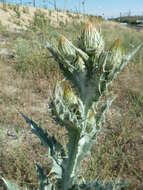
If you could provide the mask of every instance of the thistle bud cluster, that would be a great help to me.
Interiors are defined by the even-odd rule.
[[[120,45],[120,40],[118,39],[114,41],[112,46],[106,51],[104,47],[104,41],[102,35],[96,28],[93,22],[90,21],[86,23],[80,35],[77,48],[73,43],[62,36],[59,41],[58,49],[48,44],[47,47],[55,59],[59,64],[61,70],[66,80],[70,81],[72,85],[71,87],[61,83],[57,85],[55,92],[55,97],[53,100],[52,109],[56,119],[68,130],[69,143],[67,147],[67,158],[66,162],[63,162],[64,166],[63,175],[62,188],[65,190],[72,188],[75,184],[78,185],[78,178],[80,166],[83,159],[89,152],[92,144],[97,138],[98,133],[101,131],[102,124],[105,119],[105,115],[112,103],[112,99],[109,95],[109,86],[133,56],[138,50],[140,46],[127,55],[125,55]]]

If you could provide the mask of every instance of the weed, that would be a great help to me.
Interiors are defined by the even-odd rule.
[[[23,76],[26,74],[28,74],[27,75],[31,73],[31,74],[36,76],[38,75],[41,77],[47,77],[49,76],[51,71],[56,72],[57,72],[57,69],[55,64],[50,61],[51,60],[47,58],[49,57],[47,50],[45,49],[40,46],[40,42],[36,41],[27,41],[29,40],[18,39],[16,45],[16,55],[15,62],[16,60],[15,67],[16,71],[20,72]]]
[[[46,29],[48,25],[48,20],[46,16],[45,17],[45,13],[44,13],[40,10],[36,10],[36,12],[34,14],[33,20],[31,24],[31,28],[32,26],[33,30],[37,31],[35,30],[42,30],[42,31]]]
[[[26,6],[24,6],[22,11],[23,11],[24,14],[29,14],[29,8]]]
[[[65,25],[66,24],[62,21],[60,21],[59,24],[59,26],[63,28]]]
[[[51,9],[50,11],[49,9],[49,15],[51,18],[52,13]]]
[[[16,14],[16,17],[19,18],[21,17],[20,7],[18,5],[14,5],[16,6],[13,6],[13,10]]]

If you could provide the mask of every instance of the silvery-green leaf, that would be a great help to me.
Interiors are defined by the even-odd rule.
[[[96,130],[100,130],[101,125],[103,122],[105,118],[105,115],[109,109],[111,105],[115,98],[116,97],[112,98],[106,99],[108,100],[104,103],[99,112],[97,115],[96,124]]]
[[[55,174],[57,179],[61,179],[62,177],[62,170],[61,166],[57,164],[57,162],[53,159],[52,158],[53,163],[52,161],[52,168],[50,172],[51,173]]]
[[[94,181],[87,184],[84,184],[82,187],[82,184],[80,189],[83,190],[120,190],[124,187],[127,187],[127,183],[123,182],[121,182],[117,183],[112,181],[110,182],[96,181]]]
[[[74,165],[73,170],[71,176],[73,177],[77,175],[79,173],[80,169],[81,163],[85,157],[86,156],[89,154],[91,147],[92,143],[92,139],[91,136],[87,135],[89,134],[84,134],[83,137],[81,137],[78,143],[78,147],[77,151]]]
[[[72,44],[72,42],[71,42],[63,36],[60,38],[60,39],[58,48],[62,55],[67,57],[67,59],[73,61],[75,58],[77,53],[85,60],[89,59],[88,58],[88,55],[80,49],[79,49]]]
[[[1,177],[0,180],[1,178],[4,183],[7,189],[8,190],[20,190],[17,185],[9,180],[5,179]]]
[[[40,190],[52,190],[52,184],[50,184],[48,177],[45,175],[43,169],[37,164],[36,163],[36,168],[38,175],[38,177],[40,181]]]
[[[61,156],[64,156],[65,153],[64,152],[63,146],[58,142],[57,141],[54,136],[48,136],[50,135],[46,132],[40,127],[32,120],[27,117],[26,115],[21,112],[19,113],[24,117],[25,121],[29,124],[32,130],[32,132],[40,138],[42,144],[48,148],[50,148],[50,155],[52,156],[56,156],[56,153],[59,152],[60,152]]]
[[[36,163],[36,168],[40,182],[40,190],[55,190],[54,186],[49,180],[48,176],[44,174],[44,172],[42,168],[37,164]]]
[[[139,49],[143,47],[143,44],[140,45],[131,52],[126,55],[125,59],[124,59],[122,64],[120,66],[120,70],[122,70],[128,63],[139,50]]]

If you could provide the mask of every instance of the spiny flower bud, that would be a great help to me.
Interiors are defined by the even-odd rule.
[[[84,72],[85,68],[85,64],[83,60],[80,56],[77,56],[75,63],[75,66],[79,71]]]
[[[76,55],[76,51],[75,48],[74,48],[72,43],[63,36],[61,36],[59,43],[58,48],[61,54],[65,57],[72,60],[75,59]]]
[[[85,25],[84,30],[82,32],[80,40],[80,45],[81,49],[85,50],[88,53],[96,52],[96,53],[98,57],[103,50],[104,48],[104,42],[100,34],[97,30],[94,24],[92,23],[94,22],[88,21]]]
[[[123,58],[123,52],[120,45],[120,39],[117,39],[117,41],[116,39],[110,49],[110,51],[111,55],[110,60],[114,67],[118,67],[121,63]]]
[[[94,125],[96,120],[95,118],[95,114],[96,114],[92,109],[88,114],[88,122],[90,125]]]
[[[69,85],[65,84],[63,84],[63,97],[65,101],[66,102],[70,105],[78,104],[77,103],[77,97],[70,87]]]

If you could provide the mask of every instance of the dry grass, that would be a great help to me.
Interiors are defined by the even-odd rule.
[[[45,149],[41,147],[37,138],[31,134],[21,117],[17,112],[17,108],[22,111],[39,123],[52,134],[56,135],[58,139],[65,143],[65,134],[64,130],[57,126],[48,114],[48,105],[51,93],[56,81],[62,78],[56,65],[52,59],[48,59],[48,52],[40,47],[40,52],[37,44],[42,44],[41,37],[37,38],[39,31],[29,32],[24,32],[17,35],[9,32],[5,37],[7,31],[3,30],[0,33],[5,42],[0,48],[7,47],[15,52],[13,59],[6,56],[0,58],[0,118],[0,169],[0,175],[10,179],[16,180],[22,187],[28,186],[29,189],[34,189],[38,184],[34,164],[35,160],[41,163],[47,172],[50,166],[45,157]],[[125,70],[121,74],[112,88],[115,94],[117,94],[117,98],[113,104],[110,113],[107,117],[107,124],[99,137],[99,141],[98,145],[94,146],[92,152],[92,156],[84,163],[87,170],[83,171],[87,180],[97,178],[106,180],[120,178],[128,181],[129,183],[127,190],[141,190],[143,187],[142,181],[143,177],[143,154],[142,150],[143,138],[142,120],[143,114],[143,65],[143,48],[136,56]],[[143,33],[127,28],[121,28],[113,23],[103,23],[102,29],[105,39],[109,46],[113,40],[119,37],[121,38],[121,44],[125,47],[126,51],[130,49],[132,44],[138,45],[143,39]],[[75,29],[70,25],[66,27],[55,29],[51,27],[47,29],[47,33],[40,31],[40,35],[48,40],[53,33],[57,39],[57,32],[61,33],[74,40],[79,31],[80,26],[78,24]],[[24,52],[25,46],[29,48],[27,52]],[[30,46],[34,43],[34,48]],[[20,53],[20,48],[23,48]]]

